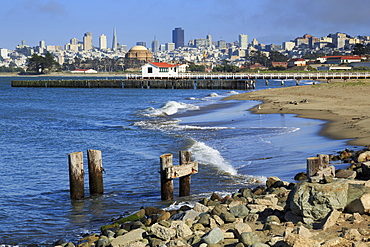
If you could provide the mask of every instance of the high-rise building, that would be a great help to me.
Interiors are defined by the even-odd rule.
[[[248,47],[248,35],[242,34],[240,34],[239,37],[239,47],[242,49],[247,49]]]
[[[87,34],[86,32],[83,38],[83,50],[86,51],[91,50],[93,49],[92,38],[92,33],[87,32]]]
[[[100,50],[107,49],[107,39],[106,35],[102,34],[99,38],[99,48]]]
[[[154,40],[152,42],[152,52],[154,53],[159,51],[159,43],[156,39],[156,37],[154,37]]]
[[[208,34],[206,37],[206,38],[208,41],[208,46],[212,46],[213,45],[212,36],[213,35]]]
[[[180,47],[184,47],[184,30],[181,28],[175,28],[172,32],[172,42],[175,43],[175,47],[176,49]]]
[[[117,34],[116,33],[116,28],[114,28],[113,34],[112,49],[114,51],[116,51],[118,46]]]
[[[70,40],[70,44],[73,45],[77,45],[81,42],[76,38],[74,38]]]
[[[147,47],[146,46],[146,42],[140,41],[141,42],[136,42],[136,45],[141,46]]]

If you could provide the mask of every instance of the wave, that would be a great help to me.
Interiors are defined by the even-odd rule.
[[[143,129],[160,130],[162,131],[181,130],[185,131],[190,130],[216,130],[231,129],[235,129],[232,127],[218,127],[202,126],[182,125],[179,124],[180,120],[174,119],[169,119],[161,118],[163,119],[158,119],[143,121],[139,121],[134,123],[133,125],[139,127]]]
[[[180,102],[173,101],[169,101],[161,107],[157,109],[152,107],[146,109],[141,112],[141,115],[148,117],[157,117],[164,116],[173,115],[180,111],[189,111],[200,110],[200,107],[192,104],[188,104]]]
[[[189,150],[196,161],[201,164],[207,165],[214,166],[223,172],[234,176],[237,175],[237,170],[234,168],[232,166],[228,161],[224,159],[220,153],[220,152],[213,148],[208,146],[203,142],[195,142],[190,148]]]

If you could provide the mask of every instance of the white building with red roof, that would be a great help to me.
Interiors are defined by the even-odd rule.
[[[153,62],[145,64],[142,68],[142,76],[145,77],[169,77],[178,75],[179,73],[186,72],[187,65],[183,64],[171,64],[160,62]]]
[[[97,71],[92,69],[78,69],[71,71],[71,73],[76,74],[90,74],[97,73]]]

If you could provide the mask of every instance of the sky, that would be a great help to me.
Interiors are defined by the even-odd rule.
[[[255,37],[260,43],[269,44],[280,44],[285,41],[290,41],[307,33],[317,37],[325,36],[331,33],[342,32],[352,36],[365,35],[370,35],[370,16],[368,12],[370,8],[370,1],[365,0],[221,0],[52,0],[1,0],[0,15],[0,48],[14,49],[23,39],[28,46],[37,46],[42,39],[49,45],[59,45],[63,46],[73,38],[82,40],[84,33],[89,32],[93,34],[93,44],[98,47],[100,34],[106,34],[108,45],[111,46],[114,26],[117,30],[118,42],[130,48],[140,41],[146,42],[149,48],[154,37],[162,44],[172,42],[172,29],[179,27],[185,30],[185,43],[192,39],[205,38],[208,34],[212,35],[213,41],[224,40],[229,43],[238,40],[238,34],[248,34],[249,42]]]

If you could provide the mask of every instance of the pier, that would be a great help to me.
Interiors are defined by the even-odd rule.
[[[313,73],[261,73],[239,74],[201,74],[185,73],[164,77],[144,77],[141,75],[128,75],[122,79],[105,79],[101,78],[85,80],[83,79],[43,80],[14,80],[10,83],[12,87],[39,87],[84,88],[130,88],[153,89],[221,89],[242,90],[255,89],[255,80],[265,80],[266,84],[271,80],[281,80],[282,84],[287,80],[295,80],[297,85],[303,80],[321,81],[329,83],[332,80],[341,80],[345,81],[355,79],[370,79],[370,73],[366,72],[348,73]]]

